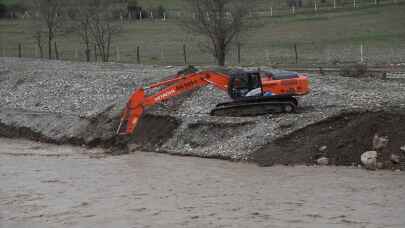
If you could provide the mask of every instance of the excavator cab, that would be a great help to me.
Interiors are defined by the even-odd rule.
[[[247,97],[256,97],[263,96],[263,91],[261,79],[259,71],[245,71],[239,70],[241,71],[232,72],[230,75],[230,80],[228,90],[229,95],[232,99],[237,100]]]

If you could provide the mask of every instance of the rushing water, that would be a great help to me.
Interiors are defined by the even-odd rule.
[[[262,168],[249,164],[198,158],[171,156],[162,154],[138,152],[130,155],[113,157],[104,155],[98,150],[88,150],[78,147],[50,145],[21,140],[0,139],[0,227],[309,227],[405,227],[405,176],[404,172],[381,171],[371,172],[356,168],[340,167],[285,167],[281,166]]]

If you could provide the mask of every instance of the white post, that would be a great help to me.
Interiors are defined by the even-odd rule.
[[[292,9],[292,14],[295,15],[295,6],[293,6]]]
[[[154,19],[153,16],[153,11],[150,11],[150,16],[152,20]]]
[[[374,0],[374,4],[377,5],[377,0]]]
[[[166,21],[166,14],[167,13],[163,12],[163,21]]]
[[[363,51],[363,41],[360,46],[360,58],[362,64],[364,62]]]
[[[142,21],[142,11],[140,11],[139,14],[139,20]]]
[[[356,8],[356,0],[353,0],[353,7]]]
[[[116,62],[120,62],[120,51],[118,45],[116,48]]]
[[[314,3],[314,10],[317,11],[318,10],[317,1],[315,0]]]
[[[270,15],[272,18],[273,14],[273,7],[271,7],[270,10]]]
[[[334,0],[333,3],[333,8],[336,9],[336,0]]]

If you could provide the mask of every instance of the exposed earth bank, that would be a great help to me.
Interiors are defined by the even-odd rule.
[[[262,165],[285,164],[313,164],[319,156],[328,156],[332,164],[341,165],[359,164],[361,153],[371,149],[372,138],[375,133],[388,136],[390,141],[383,156],[387,161],[391,153],[399,153],[400,146],[405,144],[405,125],[401,124],[405,119],[404,81],[400,79],[358,79],[342,77],[335,75],[317,75],[312,73],[309,77],[312,90],[310,94],[301,98],[298,113],[286,115],[270,115],[246,118],[209,116],[209,112],[217,103],[230,100],[226,94],[209,86],[154,107],[147,111],[131,140],[131,149],[237,160],[252,160]],[[119,114],[132,90],[138,87],[167,78],[181,68],[118,64],[94,64],[11,58],[0,58],[0,136],[11,137],[22,137],[60,144],[68,143],[80,145],[109,147],[113,142],[115,131],[118,125]],[[327,146],[320,155],[318,148]]]

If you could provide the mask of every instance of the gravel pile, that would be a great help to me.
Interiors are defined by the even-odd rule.
[[[179,154],[240,160],[247,160],[252,153],[276,139],[297,130],[343,112],[362,110],[400,109],[405,107],[405,82],[400,80],[362,79],[345,78],[334,75],[310,75],[312,93],[300,99],[300,107],[298,114],[274,115],[242,118],[234,117],[211,117],[208,112],[218,103],[230,100],[225,93],[209,86],[203,88],[149,109],[146,113],[162,117],[169,116],[179,120],[179,125],[158,148],[152,149],[158,151]],[[118,115],[131,91],[135,88],[155,81],[159,81],[176,72],[180,68],[119,64],[93,64],[10,58],[0,58],[0,123],[9,126],[26,127],[52,138],[55,130],[61,138],[79,138],[92,127],[91,120],[82,117],[93,116],[98,113],[104,113],[107,119],[100,122],[109,123],[95,135],[88,133],[83,143],[95,142],[103,130],[109,132],[102,137],[106,138],[111,135],[115,122],[108,121]],[[43,118],[35,123],[30,122],[34,117],[26,113],[33,112],[59,114],[58,119],[54,116],[48,124]],[[65,127],[55,124],[61,121],[67,121],[69,126]],[[143,134],[148,134],[148,128],[144,127]],[[20,114],[13,116],[12,112]]]

